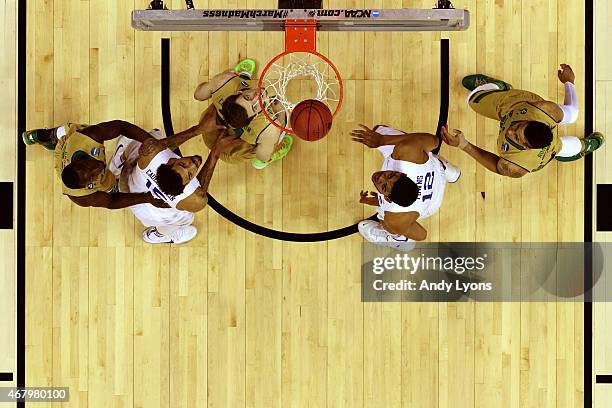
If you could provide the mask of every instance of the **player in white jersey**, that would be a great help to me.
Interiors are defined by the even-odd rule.
[[[120,139],[109,167],[115,174],[120,175],[120,191],[133,193],[140,192],[150,192],[153,196],[162,200],[167,204],[169,208],[157,208],[148,204],[141,204],[129,207],[147,229],[142,233],[143,241],[153,244],[166,243],[184,243],[194,238],[198,231],[193,225],[194,213],[203,209],[207,202],[207,190],[217,162],[222,152],[236,144],[238,139],[231,137],[220,137],[210,153],[200,172],[198,171],[203,159],[199,156],[181,157],[173,152],[181,144],[205,131],[212,131],[216,129],[221,132],[223,128],[208,129],[203,119],[198,125],[165,139],[159,130],[151,132],[151,137],[142,143],[125,138]],[[209,113],[215,114],[210,108]]]
[[[419,133],[408,134],[386,126],[377,126],[372,130],[361,124],[362,129],[355,130],[351,133],[353,140],[372,148],[376,148],[384,155],[384,162],[381,170],[372,174],[372,180],[378,192],[361,192],[360,202],[377,207],[379,221],[365,220],[359,223],[359,232],[367,241],[404,250],[408,250],[414,247],[415,241],[422,241],[427,237],[427,231],[417,222],[432,215],[440,208],[447,182],[455,183],[460,175],[460,170],[435,154],[440,146],[440,139],[433,134]]]

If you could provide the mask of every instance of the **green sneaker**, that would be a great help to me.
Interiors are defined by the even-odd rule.
[[[507,90],[512,89],[512,85],[509,84],[501,80],[495,79],[482,74],[475,74],[473,75],[469,75],[463,78],[462,83],[464,87],[470,91],[472,91],[478,87],[488,83],[493,83],[500,87],[501,90]]]
[[[281,141],[276,147],[269,161],[268,162],[264,162],[257,159],[252,159],[252,164],[254,168],[258,169],[262,169],[266,167],[271,163],[275,161],[279,160],[283,158],[288,154],[291,149],[293,142],[293,136],[286,134]]]
[[[561,162],[569,162],[577,160],[583,158],[584,156],[593,152],[603,145],[605,140],[603,134],[599,132],[594,132],[583,139],[583,150],[576,155],[569,157],[562,157],[556,156],[555,159]]]
[[[37,144],[42,145],[45,149],[53,151],[58,143],[57,138],[55,135],[55,129],[34,129],[36,130],[27,131],[23,132],[21,136],[23,141],[27,145],[32,145]]]
[[[254,73],[256,68],[256,62],[252,59],[244,59],[235,66],[234,71],[239,74],[239,76],[243,77],[247,77],[247,79],[251,79]]]

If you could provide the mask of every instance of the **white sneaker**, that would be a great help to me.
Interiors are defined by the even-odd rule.
[[[193,239],[197,234],[197,228],[191,225],[189,226],[181,227],[171,234],[169,235],[162,234],[158,231],[156,227],[150,227],[143,231],[142,238],[145,242],[152,244],[158,244],[169,243],[180,244],[185,243]]]
[[[174,244],[182,244],[191,241],[197,234],[197,228],[191,225],[187,225],[189,226],[182,227],[178,229],[168,236],[172,239]]]
[[[448,183],[453,183],[457,182],[461,175],[461,173],[460,169],[449,162],[441,156],[438,156],[438,158],[442,163],[445,169],[445,177]]]
[[[404,251],[411,251],[416,245],[416,241],[409,239],[402,235],[392,234],[385,230],[379,222],[368,220],[363,220],[358,225],[358,229],[361,235],[369,242],[376,243],[374,244],[390,247]]]

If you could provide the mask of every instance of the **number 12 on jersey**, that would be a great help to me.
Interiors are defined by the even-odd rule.
[[[433,186],[435,173],[433,172],[428,172],[425,176],[422,188],[423,189],[422,196],[422,201],[426,201],[432,199],[433,195]]]

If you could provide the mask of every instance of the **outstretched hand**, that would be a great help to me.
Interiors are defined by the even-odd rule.
[[[363,129],[356,129],[351,132],[352,140],[356,142],[361,143],[371,148],[377,148],[381,146],[383,141],[382,135],[374,131],[363,124],[358,125]]]
[[[469,144],[465,138],[464,134],[459,130],[453,129],[451,133],[448,128],[448,125],[442,127],[441,131],[441,135],[444,142],[450,146],[457,147],[463,149]]]
[[[196,126],[197,131],[200,133],[204,133],[211,132],[217,130],[222,130],[226,129],[226,127],[217,123],[217,111],[214,105],[212,103],[204,113],[200,121]]]
[[[565,64],[561,64],[560,67],[561,67],[558,71],[558,77],[560,81],[564,84],[568,82],[574,83],[575,79],[575,75],[570,65]]]
[[[217,141],[213,147],[212,152],[219,154],[229,150],[243,142],[241,139],[236,137],[227,135],[228,136],[221,136]]]
[[[360,200],[359,202],[363,204],[371,204],[371,200],[376,200],[376,204],[378,199],[377,193],[374,192],[362,191],[360,193]]]

